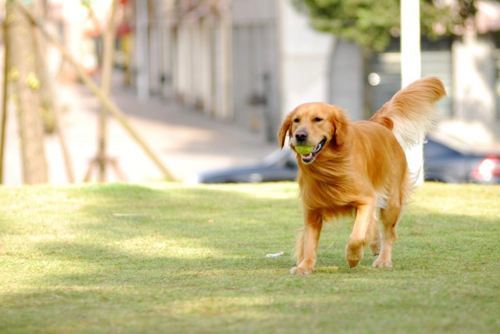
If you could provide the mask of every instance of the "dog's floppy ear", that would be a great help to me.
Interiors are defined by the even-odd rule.
[[[281,149],[284,146],[287,133],[291,125],[292,119],[292,113],[289,113],[283,121],[283,122],[278,132],[278,141],[280,145]]]
[[[344,112],[340,109],[332,106],[333,110],[332,111],[331,121],[333,126],[333,135],[332,140],[336,146],[340,146],[344,144],[347,137],[349,122]]]

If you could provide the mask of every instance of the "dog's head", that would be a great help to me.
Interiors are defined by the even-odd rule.
[[[289,113],[283,122],[278,133],[278,137],[281,147],[284,146],[287,134],[289,135],[290,146],[299,154],[303,163],[310,164],[320,155],[324,148],[328,146],[339,147],[343,145],[347,131],[348,123],[347,119],[341,109],[335,106],[323,103],[306,103],[299,106]],[[298,153],[297,146],[307,146],[312,148],[311,153]]]

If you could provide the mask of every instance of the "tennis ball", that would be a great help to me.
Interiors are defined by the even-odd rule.
[[[295,151],[302,155],[306,155],[311,153],[313,151],[313,147],[312,146],[302,145],[297,145],[299,146],[295,146]]]

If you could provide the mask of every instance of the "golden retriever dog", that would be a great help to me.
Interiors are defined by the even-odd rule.
[[[283,148],[288,134],[290,147],[295,150],[299,169],[298,180],[304,211],[304,227],[297,238],[296,251],[296,266],[291,269],[291,274],[308,274],[313,271],[320,234],[324,221],[339,215],[355,212],[355,221],[345,251],[345,257],[350,267],[355,267],[363,257],[365,245],[369,244],[374,254],[378,256],[373,263],[374,267],[392,267],[392,249],[396,236],[396,228],[413,182],[408,167],[404,149],[421,141],[436,115],[434,104],[446,94],[441,80],[434,77],[427,77],[416,81],[398,92],[368,120],[351,122],[339,107],[323,103],[307,103],[300,105],[285,117],[278,134],[279,143]],[[313,148],[312,152],[299,154],[294,148],[305,145]],[[379,216],[381,222],[379,231],[378,224]]]

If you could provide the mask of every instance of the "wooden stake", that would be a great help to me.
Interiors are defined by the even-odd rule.
[[[37,18],[34,17],[23,5],[17,4],[21,11],[32,23],[38,27],[48,41],[54,45],[65,59],[74,67],[85,85],[97,96],[107,111],[116,119],[143,150],[146,154],[155,164],[163,174],[167,181],[174,181],[175,179],[169,170],[164,165],[149,146],[132,126],[131,126],[121,110],[102,92],[91,78],[86,74],[84,69],[66,49],[49,33],[47,31]]]
[[[115,31],[115,20],[118,1],[117,0],[113,0],[111,6],[110,14],[106,30],[103,36],[104,40],[104,47],[101,76],[101,89],[104,95],[109,96],[110,93],[113,63]],[[97,154],[98,176],[99,182],[105,182],[106,180],[107,152],[107,112],[104,106],[100,110],[98,126],[98,150]]]
[[[52,119],[54,123],[54,130],[59,142],[64,163],[67,179],[69,183],[74,183],[75,181],[73,166],[69,149],[66,143],[64,132],[61,121],[60,107],[56,100],[54,92],[54,87],[49,74],[49,71],[46,65],[46,49],[45,41],[40,31],[37,31],[35,26],[33,26],[35,41],[34,46],[36,53],[36,58],[37,72],[41,82],[40,89],[40,93],[43,100],[43,104]],[[35,4],[34,13],[38,13],[38,15],[43,15],[42,5],[39,0]]]
[[[70,183],[75,183],[75,178],[74,174],[73,165],[71,161],[71,158],[68,147],[66,143],[65,137],[61,122],[61,117],[60,112],[58,107],[56,106],[53,111],[54,113],[55,129],[60,145],[65,167],[67,178]]]

